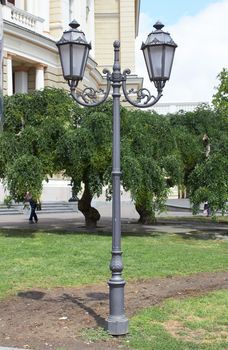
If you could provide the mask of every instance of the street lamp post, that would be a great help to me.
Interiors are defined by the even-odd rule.
[[[143,43],[141,48],[143,52],[150,80],[154,83],[157,90],[157,97],[150,94],[149,90],[142,88],[137,91],[133,89],[128,91],[126,85],[127,77],[131,72],[128,68],[121,73],[120,61],[119,57],[120,45],[119,41],[114,41],[114,61],[112,73],[106,69],[102,71],[106,75],[107,83],[106,91],[101,90],[97,91],[89,86],[80,92],[76,91],[78,84],[83,78],[91,44],[87,42],[84,33],[78,29],[79,25],[75,20],[70,23],[71,29],[64,32],[62,37],[57,43],[64,77],[68,82],[73,99],[80,104],[84,106],[96,106],[104,102],[108,97],[112,85],[113,91],[113,143],[112,166],[112,182],[113,190],[112,213],[112,256],[110,264],[110,268],[112,275],[108,282],[109,286],[109,304],[110,312],[107,321],[107,328],[109,333],[113,335],[122,335],[128,333],[128,320],[125,315],[124,300],[124,290],[125,282],[122,276],[123,267],[121,245],[120,184],[121,171],[120,166],[120,96],[121,98],[120,88],[122,87],[123,93],[127,101],[134,106],[142,108],[153,106],[161,98],[163,89],[167,80],[169,80],[173,61],[174,53],[177,46],[171,38],[169,33],[162,31],[163,25],[158,21],[154,26],[155,30],[150,33],[145,43]],[[132,96],[136,95],[135,99]]]

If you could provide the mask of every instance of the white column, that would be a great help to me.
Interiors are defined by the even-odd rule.
[[[16,0],[15,2],[15,6],[20,9],[24,10],[25,9],[24,4],[24,0]]]
[[[36,70],[35,85],[35,89],[38,90],[43,89],[44,87],[44,66],[40,65],[38,65],[37,67],[36,65]]]
[[[50,7],[49,0],[27,0],[27,3],[34,3],[29,6],[32,6],[32,13],[35,15],[44,19],[43,28],[44,31],[49,33],[49,25],[50,11]]]
[[[75,0],[72,4],[72,11],[73,11],[72,15],[73,19],[75,19],[80,25],[80,30],[85,31],[85,28],[83,28],[84,22],[83,24],[82,8],[86,5],[82,3],[82,0]],[[84,20],[85,22],[85,17]],[[84,3],[84,0],[83,2]]]
[[[29,0],[26,0],[26,6],[25,10],[31,14],[35,15],[33,14],[35,14],[34,4],[34,0],[33,1]]]
[[[91,41],[92,45],[92,50],[90,51],[90,55],[93,57],[95,57],[95,23],[94,4],[94,0],[87,0],[87,6],[89,6],[89,12],[87,17],[86,28],[87,29],[84,29],[86,32],[87,41]]]
[[[50,17],[50,7],[49,0],[45,0],[43,3],[45,13],[45,17],[43,18],[45,18],[44,27],[44,31],[49,33],[50,29],[49,23]]]
[[[7,93],[10,97],[13,93],[13,81],[12,64],[12,57],[11,55],[7,55]]]
[[[15,93],[27,93],[28,91],[28,74],[27,70],[19,70],[14,72],[15,88]]]

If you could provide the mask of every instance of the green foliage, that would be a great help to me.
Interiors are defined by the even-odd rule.
[[[64,90],[47,88],[41,91],[35,91],[30,94],[16,94],[12,96],[5,96],[4,101],[4,119],[3,132],[0,137],[0,163],[1,167],[0,174],[8,188],[11,194],[16,201],[23,200],[25,192],[30,190],[33,196],[39,197],[42,189],[42,180],[46,179],[47,175],[51,175],[60,170],[56,153],[56,144],[65,131],[70,125],[72,118],[76,119],[77,107],[68,94]]]
[[[200,203],[208,201],[212,216],[214,216],[219,209],[222,210],[223,215],[227,209],[228,191],[228,165],[227,156],[223,155],[220,153],[214,153],[207,159],[203,162],[197,165],[190,175],[189,179],[190,197],[193,203],[193,210],[196,214],[199,210]]]
[[[226,69],[224,68],[220,73],[218,76],[219,82],[219,86],[217,87],[217,91],[213,97],[213,101],[212,101],[217,110],[223,115],[225,121],[228,122],[228,69]]]
[[[227,176],[228,166],[227,153],[228,155],[228,125],[219,109],[214,110],[205,105],[202,105],[192,112],[180,113],[176,115],[170,116],[170,121],[174,128],[180,157],[182,162],[182,171],[183,176],[182,183],[187,189],[188,194],[193,204],[193,213],[197,213],[202,202],[208,201],[213,217],[219,209],[224,215],[228,196]],[[210,149],[207,155],[203,136],[207,134]]]
[[[42,189],[42,182],[44,175],[41,161],[38,158],[31,155],[23,155],[16,159],[12,165],[7,167],[6,173],[7,183],[7,187],[13,198],[17,201],[23,201],[26,191],[32,192],[33,197],[38,199],[40,197]]]
[[[201,161],[204,157],[205,152],[203,140],[203,137],[206,133],[211,141],[217,128],[217,115],[206,105],[200,105],[195,111],[191,112],[181,112],[175,115],[169,115],[170,121],[174,132],[177,145],[179,158],[182,164],[181,166],[182,170],[182,183],[187,187],[188,178],[191,172],[195,167],[197,163]]]
[[[81,188],[82,182],[89,184],[89,187],[92,195],[101,194],[102,188],[106,182],[106,175],[107,169],[110,169],[112,153],[112,140],[111,136],[112,120],[112,104],[108,102],[101,107],[91,108],[82,108],[77,111],[77,121],[73,120],[71,125],[60,137],[56,146],[56,151],[59,167],[64,170],[65,175],[69,176],[73,179],[75,191],[78,192]]]
[[[179,155],[182,165],[182,184],[187,188],[187,192],[193,204],[193,212],[197,213],[202,202],[209,201],[213,217],[218,209],[225,213],[227,197],[227,176],[228,162],[227,158],[228,150],[228,126],[219,110],[213,110],[206,105],[202,105],[193,112],[182,112],[175,115],[169,116],[172,125],[174,129]],[[207,134],[209,146],[209,152],[207,155],[203,136]]]
[[[5,195],[4,202],[4,204],[8,207],[6,208],[10,208],[12,205],[13,200],[12,196],[8,195],[6,197]]]
[[[149,112],[137,111],[133,111],[126,114],[122,129],[123,136],[122,143],[122,154],[123,184],[125,189],[131,191],[131,194],[136,203],[136,208],[141,216],[140,221],[154,221],[155,217],[155,210],[161,210],[168,195],[169,188],[179,181],[180,173],[180,162],[176,154],[177,151],[174,137],[168,120],[161,116]]]

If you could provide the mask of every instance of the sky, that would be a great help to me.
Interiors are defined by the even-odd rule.
[[[213,96],[219,83],[217,76],[224,67],[228,68],[228,0],[141,0],[139,34],[136,40],[136,75],[144,77],[144,86],[155,94],[153,83],[149,81],[142,52],[140,50],[142,41],[145,42],[148,35],[153,30],[153,25],[158,19],[166,26],[162,29],[169,32],[172,38],[178,46],[175,53],[174,61],[170,79],[167,83],[163,91],[163,96],[160,101],[173,103],[182,102],[211,102]]]

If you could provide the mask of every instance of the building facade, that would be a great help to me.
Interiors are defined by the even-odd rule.
[[[92,42],[92,48],[85,75],[83,85],[98,89],[103,87],[105,83],[102,73],[103,68],[111,68],[113,61],[113,50],[112,41],[121,40],[121,63],[123,68],[130,68],[132,72],[131,81],[135,88],[141,87],[142,81],[134,76],[135,59],[134,44],[138,29],[140,0],[134,0],[12,0],[8,0],[3,8],[4,30],[3,86],[3,93],[9,95],[20,92],[26,93],[36,89],[41,89],[46,86],[53,87],[67,87],[63,80],[56,43],[60,38],[63,31],[67,29],[71,20],[75,19],[81,24],[81,28],[85,33],[88,41]]]
[[[3,25],[2,10],[2,6],[5,5],[5,0],[1,0],[0,3],[0,131],[1,129],[1,123],[3,115],[3,106],[2,89],[2,85],[3,81],[2,76],[2,68],[3,50]]]

